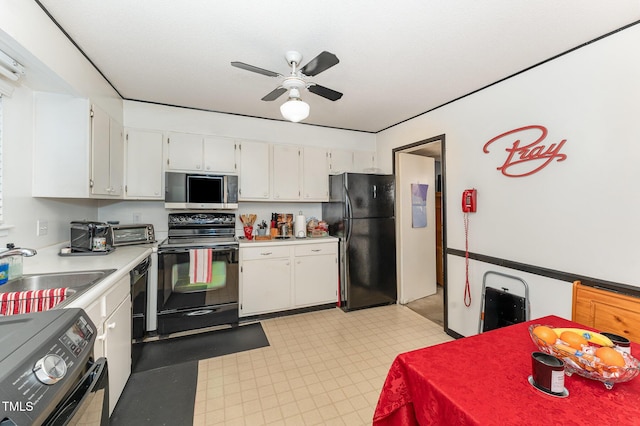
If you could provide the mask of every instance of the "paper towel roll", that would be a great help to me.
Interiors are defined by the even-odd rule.
[[[296,219],[294,223],[294,234],[296,238],[306,238],[306,220],[305,216],[300,214],[300,215],[296,216]]]

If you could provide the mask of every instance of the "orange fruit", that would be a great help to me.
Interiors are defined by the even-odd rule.
[[[625,367],[625,361],[623,357],[619,352],[614,349],[610,347],[601,347],[596,350],[595,354],[600,360],[604,365],[612,366]]]
[[[575,332],[571,331],[565,331],[560,334],[560,339],[567,343],[571,347],[577,350],[581,350],[583,345],[588,345],[588,341],[581,335]]]
[[[531,332],[540,340],[548,345],[553,345],[556,341],[557,337],[554,331],[550,327],[544,326],[536,326]]]

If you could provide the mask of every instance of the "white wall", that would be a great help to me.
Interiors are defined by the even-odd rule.
[[[378,166],[391,171],[391,152],[393,148],[442,134],[446,134],[447,248],[464,250],[463,216],[459,206],[462,189],[474,187],[478,189],[478,212],[470,215],[469,250],[481,254],[565,272],[639,287],[636,263],[640,226],[636,218],[640,202],[635,196],[640,176],[637,160],[640,156],[640,128],[636,125],[640,112],[640,57],[635,53],[640,42],[640,26],[636,25],[448,105],[378,134]],[[567,139],[562,151],[567,157],[565,161],[553,162],[539,172],[526,177],[508,178],[496,170],[507,158],[506,148],[517,138],[493,144],[487,154],[483,153],[484,144],[499,134],[527,125],[543,125],[550,131],[542,144],[547,146]],[[464,288],[464,264],[459,257],[448,255],[449,328],[464,335],[476,333],[482,277],[485,270],[498,268],[474,262],[470,265],[473,305],[468,309],[462,304]],[[551,312],[570,318],[571,295],[569,291],[570,284],[537,279],[531,289],[533,299],[553,307]],[[541,307],[532,304],[532,311],[541,312]],[[513,270],[514,275],[526,275]]]
[[[396,168],[396,192],[398,199],[396,214],[397,243],[398,247],[397,272],[399,287],[399,303],[405,304],[420,298],[435,294],[437,290],[436,255],[435,184],[435,159],[408,153],[399,153]],[[413,228],[412,193],[411,184],[427,184],[426,211],[427,222],[425,227]]]

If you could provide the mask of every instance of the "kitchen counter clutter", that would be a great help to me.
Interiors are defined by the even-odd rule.
[[[330,236],[323,237],[317,237],[297,238],[293,237],[283,238],[272,238],[269,240],[256,240],[255,238],[251,240],[244,238],[239,238],[240,247],[252,247],[259,246],[280,245],[284,244],[289,245],[295,245],[314,244],[332,242],[337,243],[340,239]]]
[[[266,241],[240,240],[240,317],[246,317],[334,303],[338,300],[338,239],[334,237],[321,237],[323,238],[285,239],[277,239]]]

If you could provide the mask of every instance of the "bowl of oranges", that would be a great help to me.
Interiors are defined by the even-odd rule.
[[[559,328],[538,324],[529,325],[528,330],[531,338],[539,350],[565,360],[565,372],[569,377],[574,373],[586,378],[602,382],[607,389],[611,389],[615,384],[628,381],[636,377],[640,372],[640,362],[629,353],[615,346],[607,336],[593,331],[575,328]]]

